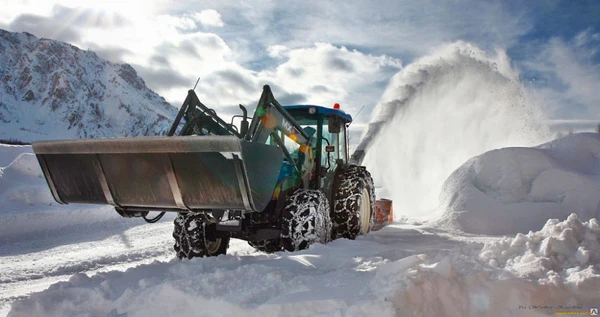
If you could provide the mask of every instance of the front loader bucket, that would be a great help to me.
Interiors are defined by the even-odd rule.
[[[271,199],[283,158],[281,152],[277,147],[245,141],[233,136],[179,136],[175,137],[155,137],[46,141],[33,142],[32,146],[54,197],[58,203],[75,203],[108,204],[123,208],[172,211],[211,209],[225,209],[262,211]]]

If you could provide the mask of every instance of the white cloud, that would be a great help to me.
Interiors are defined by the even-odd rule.
[[[401,68],[401,64],[399,60],[384,55],[378,56],[363,53],[359,51],[336,46],[329,43],[317,43],[310,47],[293,49],[286,52],[287,60],[279,65],[273,70],[262,71],[258,74],[259,78],[271,81],[279,86],[284,87],[288,92],[304,95],[308,102],[326,106],[330,106],[337,102],[349,113],[356,114],[362,106],[374,106],[383,90],[383,86],[377,83],[387,82],[391,76]],[[369,116],[365,116],[366,121]]]
[[[267,48],[267,52],[270,57],[277,58],[284,57],[289,51],[289,50],[286,46],[282,45],[271,45]]]
[[[195,74],[202,79],[196,91],[202,100],[206,101],[211,107],[234,106],[241,103],[253,108],[260,95],[262,86],[266,84],[271,85],[276,98],[284,104],[297,103],[307,103],[330,106],[337,102],[349,113],[356,114],[363,105],[374,106],[383,90],[383,84],[402,66],[399,60],[385,56],[375,56],[326,43],[317,43],[312,46],[304,48],[284,50],[285,54],[280,55],[284,60],[273,68],[259,71],[252,71],[228,59],[226,49],[209,61],[196,61],[188,60],[181,68],[175,67],[179,72],[190,74],[191,69],[199,70]],[[173,98],[184,97],[181,93],[184,89],[174,88],[170,90]],[[363,121],[368,121],[368,115],[364,115]],[[176,59],[181,61],[182,57]]]
[[[192,15],[193,19],[199,22],[205,26],[219,27],[223,27],[224,25],[223,20],[222,22],[220,13],[213,9],[209,9],[205,10],[200,11],[202,12],[197,12]]]
[[[216,8],[221,12],[229,12],[239,18],[236,21],[253,40],[262,42],[268,45],[284,45],[291,48],[305,47],[317,42],[327,42],[350,47],[361,47],[378,52],[385,52],[396,56],[409,54],[414,56],[428,53],[440,44],[461,40],[473,42],[487,49],[489,43],[506,47],[516,43],[518,39],[530,29],[530,22],[527,16],[515,14],[500,2],[463,1],[445,1],[427,0],[415,2],[385,0],[379,1],[347,1],[342,3],[330,1],[270,2],[255,0],[247,0],[244,5],[225,3]]]
[[[589,44],[594,41],[598,41],[588,30],[578,34],[570,41],[564,41],[558,38],[551,39],[536,58],[526,63],[526,67],[540,73],[538,81],[544,81],[544,85],[536,85],[535,82],[531,85],[532,91],[539,103],[549,112],[551,117],[576,119],[581,118],[600,118],[600,96],[597,91],[600,86],[600,66],[592,62],[594,56],[600,53]]]
[[[180,17],[168,15],[161,15],[156,18],[157,22],[165,25],[169,27],[174,27],[181,30],[188,31],[196,29],[196,25],[193,19],[184,16]]]

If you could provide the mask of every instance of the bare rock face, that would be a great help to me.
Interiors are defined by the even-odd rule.
[[[26,142],[45,139],[115,137],[165,134],[178,110],[168,103],[160,96],[148,88],[132,66],[125,64],[116,64],[100,59],[94,52],[82,50],[67,43],[46,39],[40,39],[28,33],[14,33],[0,30],[0,123],[0,139],[12,139]]]

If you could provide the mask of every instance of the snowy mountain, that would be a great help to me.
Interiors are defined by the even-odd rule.
[[[100,59],[93,51],[85,51],[66,43],[47,39],[40,39],[28,33],[14,33],[0,30],[0,139],[10,139],[24,141],[65,138],[85,138],[165,134],[178,110],[147,87],[144,82],[130,65],[113,63]]]

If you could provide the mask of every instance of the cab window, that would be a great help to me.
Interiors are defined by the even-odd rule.
[[[280,131],[275,132],[277,133],[282,140],[285,147],[290,154],[294,160],[298,159],[298,154],[300,146],[300,145],[287,136],[282,132]],[[272,145],[276,145],[275,139],[274,141],[270,135],[269,135],[267,139],[266,144]]]

